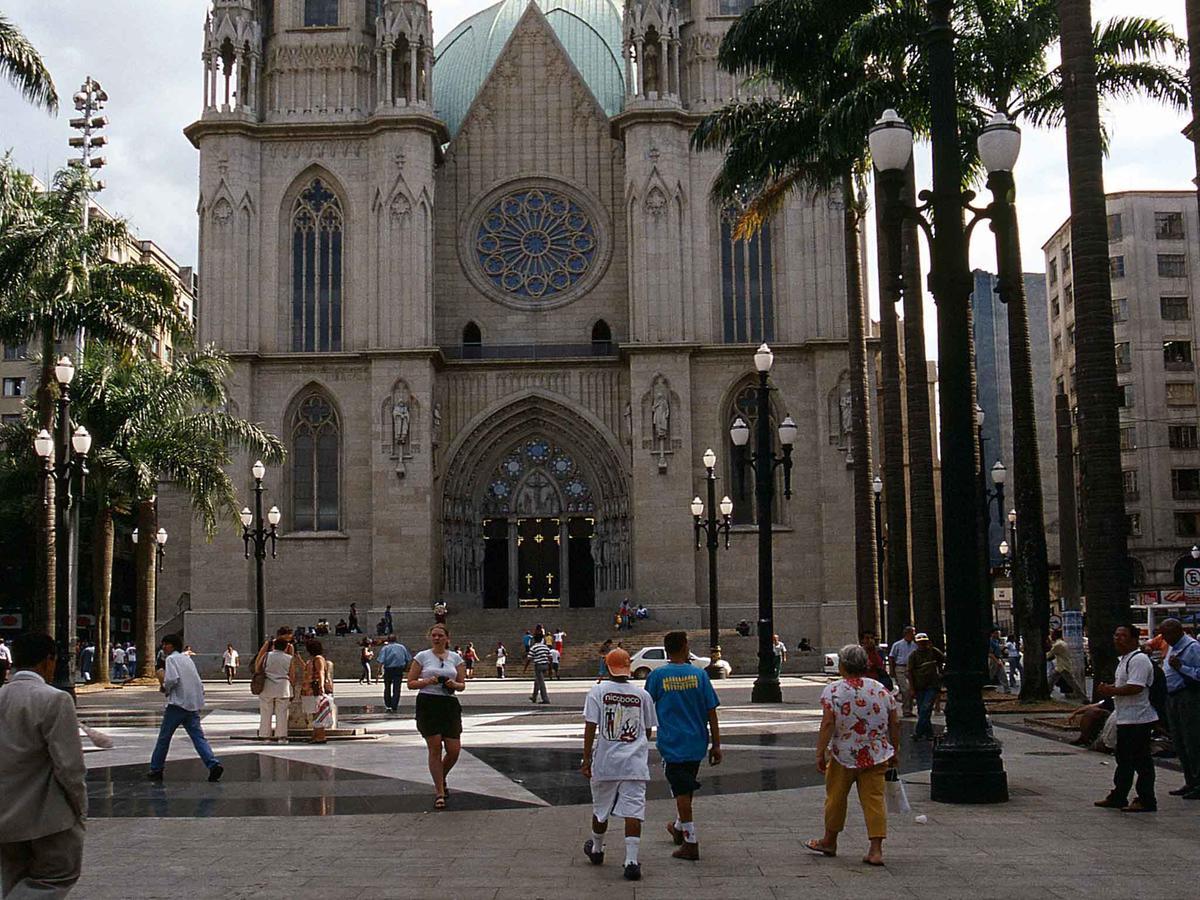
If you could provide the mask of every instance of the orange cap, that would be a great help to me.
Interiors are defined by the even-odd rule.
[[[616,676],[629,676],[631,672],[631,662],[629,653],[625,650],[620,648],[616,648],[606,653],[605,660],[606,666],[610,674]]]

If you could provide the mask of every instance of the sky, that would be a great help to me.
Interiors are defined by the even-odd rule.
[[[193,265],[196,257],[197,154],[181,131],[200,114],[203,82],[200,57],[207,0],[0,0],[0,10],[22,29],[43,56],[65,103],[57,118],[28,106],[13,87],[0,81],[0,149],[11,150],[18,164],[44,177],[61,167],[68,155],[70,97],[87,74],[99,80],[109,95],[107,165],[101,176],[108,186],[98,199],[107,210],[127,218],[141,238],[154,240],[182,265]],[[1103,110],[1113,140],[1105,170],[1105,190],[1191,189],[1195,172],[1191,145],[1180,133],[1188,117],[1147,103],[1120,103]],[[1028,272],[1045,269],[1040,247],[1069,215],[1064,134],[1026,131],[1016,173],[1024,262]],[[467,16],[491,4],[492,0],[430,0],[436,40]],[[1184,0],[1138,0],[1136,15],[1165,19],[1184,35]],[[988,230],[979,228],[971,248],[971,266],[994,269],[994,249]],[[1096,19],[1135,12],[1129,0],[1091,0]],[[919,185],[929,186],[928,150],[918,145],[916,156]]]

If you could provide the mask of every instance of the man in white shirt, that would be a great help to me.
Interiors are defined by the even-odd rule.
[[[127,678],[128,674],[126,670],[126,654],[124,648],[118,643],[113,646],[111,663],[113,667],[112,678],[119,680],[123,680]]]
[[[136,668],[137,662],[137,653],[136,646],[131,643],[127,643],[125,649],[125,661],[127,677],[132,678],[137,677],[137,672]]]
[[[164,664],[161,689],[166,696],[166,705],[158,738],[152,755],[148,777],[153,781],[162,781],[164,766],[174,732],[182,725],[191,739],[196,751],[209,771],[208,782],[218,782],[223,774],[223,767],[207,742],[201,726],[199,713],[205,702],[203,685],[192,658],[182,653],[182,639],[175,635],[169,635],[162,640]]]
[[[0,636],[0,685],[4,684],[12,665],[11,651],[7,645],[4,637]]]
[[[1154,681],[1154,666],[1148,655],[1139,649],[1138,630],[1132,625],[1121,625],[1115,630],[1113,641],[1120,658],[1117,663],[1114,684],[1099,683],[1096,690],[1100,696],[1112,698],[1117,725],[1116,768],[1113,778],[1114,786],[1108,796],[1093,805],[1104,808],[1117,808],[1124,812],[1154,812],[1157,808],[1154,790],[1155,770],[1151,749],[1151,735],[1158,716],[1150,701],[1150,688]],[[1129,791],[1133,785],[1136,772],[1136,799],[1127,803]]]
[[[893,642],[889,650],[888,657],[890,673],[894,683],[900,692],[904,717],[912,717],[913,711],[914,695],[909,685],[908,670],[908,658],[917,648],[917,644],[914,638],[916,633],[913,626],[906,626],[903,633],[903,639]]]
[[[45,634],[25,634],[15,639],[13,652],[16,669],[9,685],[0,690],[0,842],[0,895],[12,898],[64,898],[80,876],[87,805],[86,770],[73,701],[69,695],[46,684],[55,677],[56,649],[53,639]]]

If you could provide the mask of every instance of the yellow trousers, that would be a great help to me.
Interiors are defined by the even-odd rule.
[[[834,759],[829,759],[825,775],[826,784],[825,825],[828,832],[836,834],[844,830],[847,813],[848,796],[852,786],[857,785],[858,797],[863,810],[869,838],[886,838],[885,774],[887,770],[887,763],[864,769],[854,769],[845,767]]]

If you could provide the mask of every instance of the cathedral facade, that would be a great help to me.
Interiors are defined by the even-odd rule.
[[[457,608],[513,610],[529,606],[612,609],[626,596],[669,620],[696,626],[707,621],[707,561],[696,549],[689,501],[704,490],[702,453],[717,451],[718,492],[734,499],[732,548],[721,552],[722,625],[756,617],[757,566],[752,477],[739,492],[728,432],[734,418],[796,419],[792,500],[776,500],[775,619],[784,638],[830,644],[852,635],[854,619],[853,518],[849,441],[845,253],[842,210],[828,196],[796,197],[754,240],[733,240],[731,213],[709,199],[720,156],[691,150],[688,139],[700,116],[739,96],[743,86],[715,65],[719,40],[747,0],[503,0],[435,41],[425,0],[215,0],[205,27],[203,110],[186,134],[199,151],[199,335],[232,355],[231,407],[283,437],[288,460],[267,470],[267,502],[282,509],[277,560],[266,561],[270,619],[295,623],[341,614],[354,601],[367,625],[381,609],[426,610],[437,597]],[[225,532],[209,543],[168,490],[160,501],[174,549],[163,578],[158,621],[182,614],[193,642],[248,641],[253,629],[254,580],[239,537]],[[761,412],[754,401],[754,348],[765,340],[775,352],[772,408]],[[252,493],[248,460],[241,487]]]

